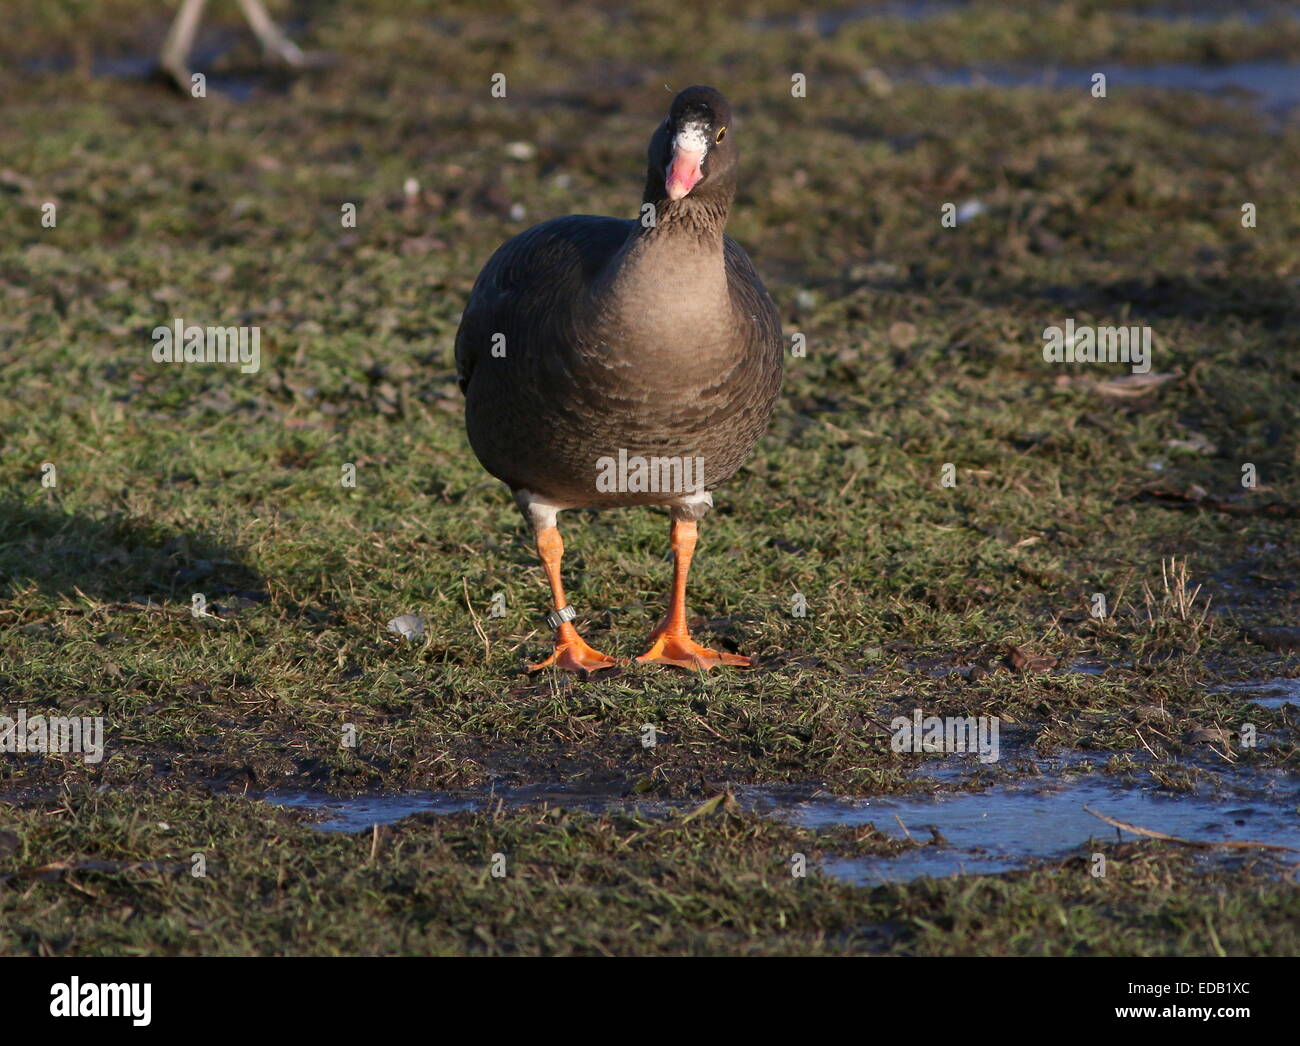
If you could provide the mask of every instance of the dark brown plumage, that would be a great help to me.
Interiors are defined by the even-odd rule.
[[[737,158],[729,105],[713,88],[694,87],[680,93],[650,142],[643,204],[651,205],[652,223],[580,214],[545,222],[509,240],[489,260],[474,285],[455,343],[470,443],[485,469],[508,485],[536,532],[545,564],[558,509],[656,504],[668,506],[674,521],[674,548],[711,505],[710,492],[737,472],[766,426],[781,384],[783,349],[778,313],[742,248],[723,233],[736,186]],[[672,490],[608,489],[608,461],[632,457],[703,461],[703,484]],[[733,657],[698,648],[703,654],[657,659],[699,668]],[[573,627],[562,621],[553,663],[585,671],[607,664],[567,665],[563,653]],[[562,588],[556,595],[557,611],[564,607]],[[676,550],[684,590],[684,563]]]

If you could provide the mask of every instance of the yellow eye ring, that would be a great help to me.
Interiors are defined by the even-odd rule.
[[[725,136],[726,135],[727,127],[723,125],[718,131],[715,138],[715,144],[721,143]]]

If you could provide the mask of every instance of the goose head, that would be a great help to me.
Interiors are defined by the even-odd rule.
[[[666,119],[652,137],[648,153],[650,185],[655,188],[662,186],[662,198],[676,202],[689,196],[697,198],[721,195],[729,199],[734,192],[735,170],[738,159],[731,127],[731,107],[719,91],[705,86],[691,86],[675,96]]]

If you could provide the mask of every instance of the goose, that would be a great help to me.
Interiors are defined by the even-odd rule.
[[[207,0],[183,0],[164,42],[159,61],[159,69],[184,93],[190,93],[192,76],[189,66],[189,58]],[[307,64],[308,58],[275,23],[266,10],[261,0],[239,0],[239,5],[245,17],[258,39],[266,55],[277,58],[288,66],[297,68]]]
[[[578,214],[546,221],[507,240],[488,260],[473,286],[456,336],[455,356],[470,446],[486,471],[507,485],[532,534],[553,598],[546,622],[555,632],[554,651],[529,672],[553,666],[585,677],[619,663],[588,645],[572,624],[577,612],[567,603],[560,571],[564,547],[557,524],[559,511],[659,505],[669,512],[674,569],[668,608],[636,662],[705,671],[722,665],[748,667],[752,659],[695,643],[687,627],[686,588],[700,521],[713,505],[712,492],[737,472],[766,428],[782,383],[784,349],[779,314],[744,250],[723,232],[737,187],[738,155],[730,105],[713,87],[693,86],[678,93],[650,140],[640,220]]]

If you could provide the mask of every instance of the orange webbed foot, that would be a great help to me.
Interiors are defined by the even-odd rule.
[[[584,679],[595,672],[616,667],[618,662],[614,659],[597,651],[585,642],[570,626],[567,630],[568,634],[558,635],[553,653],[543,662],[527,665],[527,672],[536,672],[548,667],[554,667],[579,674]]]
[[[640,664],[666,664],[697,671],[706,671],[719,666],[748,667],[752,665],[752,658],[715,650],[696,643],[687,632],[672,632],[655,630],[649,650],[635,659]]]

